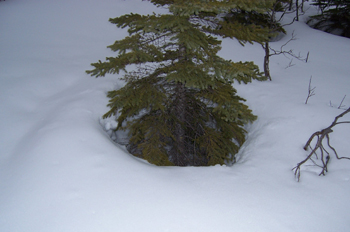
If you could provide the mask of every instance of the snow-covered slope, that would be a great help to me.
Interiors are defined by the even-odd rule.
[[[330,101],[337,107],[345,94],[344,106],[350,107],[350,40],[311,29],[302,20],[287,27],[288,34],[280,41],[272,44],[276,49],[288,41],[293,31],[298,39],[288,44],[287,48],[303,55],[310,51],[309,63],[294,61],[294,66],[286,68],[291,61],[283,56],[273,56],[271,62],[272,82],[256,82],[246,85],[235,85],[239,94],[247,99],[247,103],[260,118],[248,128],[248,140],[240,151],[238,163],[231,167],[222,166],[206,167],[155,167],[130,156],[123,148],[112,142],[100,123],[101,115],[107,111],[106,92],[121,85],[115,76],[96,79],[85,74],[85,70],[90,69],[89,64],[112,54],[106,46],[125,36],[126,32],[118,29],[108,22],[108,18],[132,12],[142,13],[163,12],[146,1],[126,0],[81,1],[77,0],[8,0],[0,3],[0,232],[104,231],[139,232],[195,232],[231,231],[246,232],[334,232],[350,232],[350,161],[332,159],[326,176],[318,177],[319,169],[309,166],[302,167],[301,182],[296,182],[291,169],[308,154],[301,148],[312,133],[328,126],[342,110],[330,106]],[[234,60],[252,60],[261,65],[263,58],[263,51],[260,45],[248,45],[241,47],[236,41],[225,39],[221,53],[223,57]],[[350,156],[349,144],[350,124],[337,125],[330,137],[333,145],[341,156]],[[316,94],[305,104],[310,75]],[[350,119],[348,114],[343,120]]]

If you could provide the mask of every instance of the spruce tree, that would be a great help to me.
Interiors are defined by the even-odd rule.
[[[118,125],[117,130],[127,130],[129,134],[128,150],[134,155],[157,165],[198,166],[221,164],[235,160],[235,155],[245,140],[245,132],[243,125],[256,119],[249,108],[242,102],[246,101],[237,95],[232,85],[233,81],[247,83],[254,79],[262,80],[263,78],[256,65],[251,62],[234,62],[221,58],[217,54],[220,49],[220,41],[207,33],[210,29],[209,24],[215,20],[215,16],[238,6],[247,10],[259,9],[261,1],[216,1],[196,0],[192,1],[176,0],[153,0],[153,4],[169,6],[169,14],[155,15],[141,15],[131,13],[109,20],[119,28],[128,28],[128,36],[107,47],[118,53],[117,57],[107,57],[105,62],[100,61],[91,65],[95,68],[86,72],[97,77],[103,76],[108,73],[117,74],[121,71],[125,73],[122,79],[126,82],[125,87],[108,92],[110,110],[103,117],[117,116]],[[240,42],[250,41],[252,34],[241,35]],[[132,72],[126,68],[132,65]]]

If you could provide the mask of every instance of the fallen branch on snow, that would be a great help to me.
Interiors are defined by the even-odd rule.
[[[325,175],[325,174],[328,170],[327,166],[329,162],[330,158],[330,154],[325,148],[323,144],[323,139],[326,138],[328,147],[333,151],[337,159],[350,159],[349,157],[339,157],[335,149],[330,144],[330,140],[329,135],[332,131],[333,132],[332,128],[337,125],[346,123],[350,123],[350,121],[346,121],[338,122],[338,119],[342,117],[346,114],[350,112],[350,107],[342,113],[340,115],[336,116],[334,120],[330,126],[320,131],[313,133],[307,142],[304,147],[304,150],[308,150],[308,148],[311,148],[312,150],[306,158],[302,161],[297,164],[292,170],[294,170],[294,173],[298,181],[300,180],[300,171],[301,166],[309,160],[313,162],[316,166],[320,167],[322,170],[319,175]],[[315,156],[317,160],[318,158],[317,151],[319,150],[320,154],[320,159],[322,163],[321,165],[316,163],[313,159]],[[315,145],[313,149],[311,146],[311,143],[316,136],[317,140]]]

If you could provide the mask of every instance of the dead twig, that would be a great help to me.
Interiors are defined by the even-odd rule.
[[[335,155],[336,159],[346,159],[350,160],[350,157],[340,157],[334,147],[330,146],[330,139],[329,134],[333,132],[332,128],[337,125],[346,123],[350,123],[350,121],[346,121],[338,122],[338,120],[346,114],[350,112],[350,107],[342,113],[336,116],[334,120],[330,126],[320,131],[314,132],[304,146],[304,150],[308,150],[308,147],[312,149],[307,157],[296,165],[292,170],[294,170],[294,173],[298,181],[300,181],[301,167],[304,164],[309,160],[313,162],[314,164],[322,169],[319,175],[325,175],[326,172],[328,172],[328,164],[330,160],[330,153],[326,149],[323,144],[323,139],[326,138],[328,147],[332,150]],[[313,138],[317,138],[316,145],[312,148],[310,143],[315,139]],[[320,158],[321,164],[317,164],[313,159],[314,155],[316,159]],[[316,153],[318,150],[320,154],[320,157]]]
[[[344,109],[345,105],[343,105],[343,101],[345,100],[346,96],[346,94],[341,101],[338,107],[336,108],[339,109]],[[333,107],[337,107],[333,105],[331,101],[330,102],[330,106]]]
[[[270,49],[272,52],[270,56],[283,54],[283,55],[287,57],[288,56],[295,58],[306,63],[308,60],[309,56],[309,52],[307,53],[307,57],[305,58],[302,57],[300,53],[299,54],[295,54],[293,50],[293,49],[288,50],[284,50],[284,47],[289,43],[292,41],[297,40],[297,39],[294,34],[294,31],[292,34],[292,37],[285,43],[280,47],[280,50],[276,50],[270,47]]]
[[[314,96],[315,95],[315,91],[314,91],[316,87],[311,87],[312,76],[311,75],[309,82],[308,91],[308,95],[306,99],[305,104],[307,104],[310,97]]]
[[[342,104],[346,97],[346,95],[345,95],[342,100],[338,107],[338,109],[342,109],[341,108],[345,106],[343,105]]]

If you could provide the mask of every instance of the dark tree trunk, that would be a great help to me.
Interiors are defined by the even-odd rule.
[[[293,0],[290,0],[289,5],[289,9],[287,10],[291,11],[292,10]]]
[[[265,49],[264,66],[264,74],[270,81],[272,80],[270,75],[269,64],[270,53],[269,42],[265,42],[264,49]]]
[[[299,21],[299,2],[300,1],[296,0],[296,21]]]
[[[175,90],[175,97],[173,109],[172,113],[176,119],[174,127],[174,136],[176,140],[174,146],[174,150],[172,156],[172,162],[177,166],[184,166],[188,165],[187,157],[186,140],[186,134],[184,126],[186,119],[186,91],[185,86],[182,82],[177,82]]]
[[[175,83],[173,108],[171,112],[175,119],[174,130],[174,134],[175,142],[172,147],[173,147],[173,151],[171,153],[172,158],[171,161],[177,166],[185,166],[190,165],[187,157],[188,153],[186,147],[186,133],[184,125],[185,125],[186,119],[187,102],[186,99],[186,88],[185,83],[178,82]],[[179,46],[179,61],[186,62],[186,46]]]
[[[302,0],[301,11],[303,14],[304,12],[304,4],[305,0]]]

